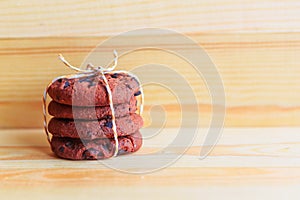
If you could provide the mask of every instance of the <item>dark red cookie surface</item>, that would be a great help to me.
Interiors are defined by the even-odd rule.
[[[49,102],[48,110],[49,114],[57,118],[74,119],[101,119],[111,115],[111,111],[110,106],[83,107],[73,106],[68,105],[60,104],[54,101]],[[130,101],[129,103],[120,104],[114,105],[115,117],[119,118],[129,114],[134,113],[136,112],[137,108],[136,104],[137,102],[136,98],[133,96]]]
[[[74,120],[60,119],[56,118],[52,118],[49,123],[48,128],[49,132],[55,137],[62,137],[79,138],[89,140],[100,138],[113,138],[112,122],[111,119],[105,119],[89,121],[85,120],[76,120],[76,126]],[[116,118],[116,123],[118,136],[124,136],[129,135],[135,132],[143,126],[143,120],[141,116],[137,114],[131,114],[120,118]]]
[[[80,139],[68,138],[53,137],[51,140],[51,147],[53,152],[59,157],[67,159],[76,160],[92,160],[109,158],[113,156],[115,149],[115,143],[114,139],[99,139],[87,141],[82,142]],[[129,153],[136,152],[142,145],[142,137],[139,131],[129,136],[120,137],[118,138],[119,146],[119,151],[118,155],[128,154]]]
[[[109,105],[108,95],[106,89],[105,84],[101,76],[91,76],[87,77],[70,79],[65,78],[59,79],[52,83],[48,89],[48,93],[53,100],[59,103],[68,105],[81,106],[105,106]],[[112,94],[113,104],[119,104],[128,103],[133,95],[140,95],[138,81],[137,83],[136,79],[124,73],[114,73],[110,74],[105,75],[108,81]]]

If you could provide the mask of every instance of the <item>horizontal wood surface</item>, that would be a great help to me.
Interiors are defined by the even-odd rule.
[[[215,32],[221,33],[252,32],[295,32],[300,31],[299,21],[300,19],[299,9],[300,5],[298,0],[279,1],[275,0],[245,0],[241,1],[229,0],[196,1],[192,0],[187,0],[183,1],[179,0],[169,1],[147,0],[130,1],[112,0],[114,1],[73,0],[61,1],[55,0],[51,1],[32,0],[28,1],[2,1],[0,4],[0,37],[29,37],[52,36],[65,36],[114,35],[126,31],[139,28],[153,27],[174,29],[184,33]]]
[[[146,0],[114,0],[110,1],[78,0],[52,1],[38,0],[22,1],[0,1],[0,199],[65,199],[228,199],[233,200],[300,199],[300,128],[290,126],[300,126],[299,80],[300,70],[300,2],[296,0],[279,1],[275,0],[214,0],[210,1],[180,0],[168,1]],[[42,111],[41,96],[46,85],[56,76],[72,73],[56,57],[61,52],[74,66],[79,66],[91,50],[100,43],[111,37],[130,30],[150,27],[171,29],[188,36],[205,49],[217,68],[223,80],[226,96],[226,111],[225,128],[221,138],[211,154],[203,160],[198,159],[212,114],[211,98],[203,77],[199,77],[187,62],[167,52],[154,50],[137,51],[120,58],[118,69],[129,70],[144,64],[157,63],[166,65],[180,73],[190,85],[198,99],[195,105],[187,95],[182,97],[184,109],[190,116],[194,116],[199,108],[199,131],[192,145],[182,157],[169,167],[147,174],[134,175],[113,170],[95,161],[76,162],[58,159],[52,154],[42,128]],[[157,151],[170,143],[176,136],[178,126],[193,127],[191,119],[181,126],[181,109],[175,96],[169,91],[156,85],[145,86],[146,102],[144,117],[145,125],[141,132],[145,135],[155,134],[164,116],[153,105],[158,104],[163,106],[167,120],[162,133],[144,139],[143,147],[135,154],[119,159],[129,159],[139,155]],[[193,48],[171,35],[166,35],[174,41],[166,47],[175,50],[182,50],[192,56],[198,57]],[[136,42],[126,46],[121,42],[99,50],[102,55],[112,58],[112,49],[135,48]],[[135,35],[136,39],[150,43],[164,44],[163,36]],[[172,75],[157,73],[154,78],[172,80]],[[187,93],[174,79],[174,87]],[[209,63],[203,59],[201,66],[207,67]],[[145,73],[145,76],[153,78],[153,74]],[[209,73],[208,77],[214,82],[213,75]],[[186,128],[183,132],[187,133],[192,129]],[[103,66],[107,63],[95,63]],[[179,149],[173,148],[177,154]]]
[[[276,33],[248,34],[193,34],[189,36],[205,49],[218,69],[223,81],[225,90],[227,111],[226,126],[298,126],[300,122],[299,104],[300,94],[296,92],[299,88],[300,61],[298,57],[300,49],[299,33]],[[62,53],[74,66],[80,66],[85,57],[93,48],[108,37],[72,37],[60,38],[53,37],[49,38],[0,39],[0,111],[0,128],[27,127],[41,127],[41,98],[44,88],[54,77],[65,74],[73,73],[60,62],[57,57],[58,53]],[[208,125],[211,113],[211,98],[205,84],[204,79],[195,73],[190,65],[180,58],[165,52],[154,50],[145,50],[131,53],[120,58],[118,69],[129,70],[144,64],[157,63],[166,65],[180,73],[188,82],[196,95],[201,112],[201,125]],[[171,93],[164,88],[153,85],[145,87],[146,101],[146,107],[150,108],[152,104],[160,104],[166,107],[169,113],[169,127],[178,124],[176,120],[180,114],[178,107],[178,102]],[[193,56],[194,50],[179,42],[169,46],[172,49],[182,48]],[[107,49],[103,48],[100,52],[112,58],[111,49],[129,48],[120,44]],[[172,79],[172,75],[166,74],[156,74],[160,79]],[[157,36],[148,36],[154,41],[161,41],[155,40]],[[189,103],[190,99],[186,98],[182,102]],[[146,124],[151,123],[146,116]],[[203,62],[204,66],[209,63]],[[147,36],[136,36],[143,38]],[[174,86],[178,87],[175,81]]]
[[[199,194],[201,198],[216,199],[220,198],[237,199],[243,195],[243,199],[283,199],[287,196],[293,198],[299,197],[298,187],[300,178],[300,143],[299,128],[226,128],[218,144],[210,155],[202,161],[198,158],[207,129],[199,129],[198,135],[190,149],[175,163],[169,167],[150,174],[133,175],[112,170],[95,161],[88,161],[80,162],[57,159],[51,152],[42,129],[0,130],[0,195],[1,199],[5,197],[18,198],[25,196],[32,199],[54,199],[79,199],[85,197],[101,196],[103,198],[117,199],[121,197],[125,199],[139,198],[148,199],[167,197],[177,199],[187,198],[198,199]],[[167,129],[151,139],[145,139],[142,149],[138,153],[131,155],[146,154],[160,149],[176,136],[177,129]],[[154,131],[147,129],[143,133]]]

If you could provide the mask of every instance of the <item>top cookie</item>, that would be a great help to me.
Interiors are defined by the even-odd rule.
[[[48,93],[51,98],[55,101],[62,104],[78,106],[105,106],[109,105],[108,95],[106,89],[105,84],[101,76],[93,76],[95,75],[86,77],[69,79],[65,78],[59,79],[52,83],[48,89]],[[139,89],[139,85],[136,79],[127,74],[123,73],[112,73],[110,74],[105,74],[112,93],[113,104],[120,104],[129,102],[131,97],[135,94],[135,96],[140,95]]]

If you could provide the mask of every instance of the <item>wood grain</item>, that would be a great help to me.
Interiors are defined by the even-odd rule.
[[[124,1],[117,0],[111,1],[95,1],[91,0],[85,1],[79,0],[55,1],[42,1],[38,0],[22,1],[15,1],[2,1],[0,5],[0,37],[6,38],[11,37],[71,36],[88,36],[93,35],[101,36],[114,35],[126,31],[139,28],[151,27],[166,28],[173,29],[184,33],[215,32],[221,33],[262,32],[295,32],[300,31],[299,21],[300,19],[299,8],[300,5],[298,0],[279,1],[269,0],[262,2],[258,0],[235,1],[231,0],[217,0],[202,2],[191,0],[182,1],[178,0],[172,1],[144,0],[140,0],[133,2],[128,0]]]
[[[299,91],[300,82],[298,78],[300,61],[298,57],[300,49],[299,33],[279,33],[245,34],[193,34],[189,36],[205,49],[217,67],[222,78],[225,87],[227,111],[226,126],[300,126],[299,102],[300,94],[294,91]],[[73,73],[57,60],[58,53],[62,53],[74,65],[79,66],[90,50],[108,37],[71,37],[59,38],[51,37],[47,38],[0,39],[0,46],[0,102],[0,127],[4,128],[17,127],[41,127],[41,96],[45,87],[52,78],[64,74]],[[211,99],[210,94],[205,85],[204,79],[195,73],[189,64],[175,56],[162,51],[146,50],[132,53],[120,58],[119,63],[120,68],[128,70],[144,64],[155,63],[165,64],[180,73],[190,84],[197,98],[198,106],[201,110],[201,124],[207,126],[210,120],[211,112]],[[165,106],[169,113],[170,127],[178,124],[176,120],[180,113],[177,107],[178,102],[174,96],[164,88],[153,86],[145,86],[146,101],[148,108],[157,103]],[[182,48],[193,56],[194,50],[179,42],[174,45],[170,45],[170,49]],[[112,57],[110,49],[103,48],[101,53]],[[164,74],[157,74],[163,79],[172,79],[172,75]],[[120,44],[112,47],[118,49],[129,48]],[[157,36],[150,36],[154,42]],[[190,103],[187,97],[183,102]]]
[[[236,199],[242,195],[246,195],[245,199],[263,199],[267,198],[280,199],[287,193],[293,198],[299,195],[297,188],[300,180],[300,143],[299,128],[226,128],[218,144],[213,151],[211,155],[200,161],[198,157],[206,129],[200,129],[196,139],[189,150],[175,163],[167,168],[148,174],[133,175],[112,170],[95,161],[74,162],[58,159],[52,155],[42,129],[0,130],[0,195],[1,199],[8,195],[13,199],[20,198],[23,194],[32,199],[49,198],[79,199],[85,197],[91,198],[95,196],[108,197],[115,199],[121,198],[125,199],[146,198],[151,194],[151,199],[168,197],[178,199],[183,196],[198,200],[198,194],[203,198],[216,199],[222,197],[229,199]],[[146,140],[139,154],[143,154],[158,150],[167,142],[176,136],[176,129],[167,129],[157,136]],[[147,128],[149,132],[154,131]]]
[[[26,1],[12,0],[0,2],[0,199],[50,199],[158,199],[228,199],[233,200],[300,199],[300,128],[290,126],[300,126],[299,80],[300,68],[300,2],[296,0],[279,1],[275,0],[216,0],[206,1],[184,0],[165,1],[151,0],[116,0],[106,1],[82,0],[48,1],[34,0]],[[122,173],[109,168],[96,161],[75,162],[56,158],[51,151],[42,128],[42,113],[41,96],[46,85],[56,76],[73,73],[57,60],[58,53],[62,53],[73,65],[79,66],[87,55],[94,47],[112,36],[134,29],[150,27],[171,29],[188,36],[205,49],[218,69],[224,84],[226,96],[226,117],[222,136],[209,156],[202,160],[199,159],[200,151],[207,133],[212,113],[211,97],[203,78],[196,73],[187,62],[167,52],[150,50],[134,52],[119,59],[119,69],[129,70],[144,64],[155,63],[164,64],[181,74],[190,85],[197,99],[196,105],[187,96],[183,97],[185,111],[193,116],[199,111],[199,124],[196,137],[191,146],[180,159],[168,167],[149,174],[136,174]],[[135,154],[121,158],[128,159],[159,150],[168,145],[176,136],[180,126],[184,126],[184,133],[188,133],[194,125],[190,122],[181,125],[181,110],[177,100],[171,92],[155,85],[145,87],[146,103],[144,116],[145,126],[142,130],[143,135],[152,136],[144,139],[143,148]],[[195,49],[179,40],[173,39],[174,42],[166,47],[175,50],[180,49],[192,56],[199,57]],[[134,48],[136,43],[132,42],[129,47],[121,43],[99,49],[100,54],[112,59],[112,49]],[[135,38],[160,45],[164,43],[161,36],[136,35]],[[167,119],[164,130],[157,132],[163,118],[160,110],[151,109],[154,104],[162,104]],[[171,74],[156,74],[157,78],[172,80]],[[174,85],[181,91],[187,92],[174,81]],[[174,147],[172,153],[178,154],[178,147]],[[209,62],[203,61],[202,66],[208,67]],[[207,77],[214,81],[213,76],[209,73]],[[149,73],[144,73],[148,77],[154,77]],[[103,66],[107,63],[95,63]],[[175,38],[171,34],[166,37]]]
[[[250,127],[255,125],[259,127],[273,127],[292,126],[296,127],[299,126],[300,112],[300,107],[287,108],[278,106],[238,106],[236,107],[227,107],[226,112],[225,127]],[[10,128],[34,128],[43,126],[42,103],[41,101],[37,102],[34,101],[30,102],[4,102],[0,104],[0,124],[1,128],[9,129]],[[212,110],[211,105],[203,104],[197,105],[184,105],[185,112],[189,115],[194,115],[197,107],[199,111],[199,127],[208,127],[212,116]],[[181,111],[178,105],[167,104],[162,106],[165,116],[166,122],[165,127],[171,128],[172,127],[181,127]],[[157,116],[163,116],[162,114],[158,114],[161,110],[152,111],[150,106],[145,106],[145,111],[143,115],[145,127],[162,127],[163,123],[159,120],[152,120]],[[194,123],[186,121],[188,122],[184,124],[184,127],[194,127]],[[52,118],[48,115],[48,119]]]

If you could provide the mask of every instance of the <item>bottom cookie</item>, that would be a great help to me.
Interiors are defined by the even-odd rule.
[[[84,141],[84,145],[80,139],[69,138],[63,137],[53,137],[51,140],[51,146],[52,150],[58,157],[66,159],[75,160],[91,160],[104,159],[112,157],[114,153],[115,149],[115,143],[114,139],[96,139],[88,141]],[[131,135],[118,138],[119,144],[119,150],[118,155],[128,154],[129,153],[136,152],[142,145],[142,136],[138,130],[137,132]]]

